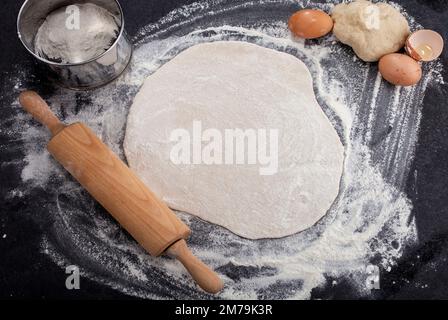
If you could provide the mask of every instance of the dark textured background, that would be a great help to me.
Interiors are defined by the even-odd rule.
[[[374,297],[386,299],[448,298],[448,102],[448,85],[428,86],[425,99],[417,149],[411,173],[418,172],[417,178],[410,173],[406,191],[414,206],[413,214],[417,222],[419,245],[406,253],[397,266],[389,273],[381,275],[382,289],[375,293]],[[1,128],[0,135],[0,203],[0,298],[128,298],[124,295],[87,279],[82,279],[81,290],[69,291],[65,289],[65,273],[46,256],[39,251],[39,241],[44,230],[29,218],[38,202],[33,198],[17,198],[5,200],[5,194],[20,182],[21,165],[7,164],[7,160],[17,158],[20,149],[12,137],[6,136],[5,128]],[[33,69],[33,61],[19,42],[16,35],[16,17],[22,2],[21,0],[3,0],[0,7],[0,89],[7,88],[8,75],[17,71],[19,64]],[[190,0],[122,0],[128,32],[132,37],[141,26],[156,21],[178,6],[194,2]],[[444,39],[448,39],[448,0],[430,1],[417,0],[398,1],[419,23],[442,34]],[[351,296],[349,287],[342,284],[335,288],[323,289],[314,295],[324,298],[346,298]],[[0,116],[4,119],[9,112],[13,112],[9,106],[11,101],[5,101],[0,93]],[[448,79],[448,52],[445,48],[442,58],[445,70],[443,78]],[[51,92],[52,87],[35,81],[36,88],[42,93]],[[45,199],[46,193],[35,194],[40,200]],[[1,238],[2,234],[8,234],[6,239]]]

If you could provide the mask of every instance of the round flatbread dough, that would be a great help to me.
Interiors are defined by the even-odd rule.
[[[298,59],[290,55],[244,42],[216,42],[193,46],[181,53],[148,78],[135,98],[129,114],[124,144],[126,156],[130,166],[156,194],[172,208],[195,215],[205,220],[222,226],[243,237],[252,239],[284,237],[309,228],[325,215],[338,194],[343,169],[344,149],[339,137],[315,99],[311,76],[306,66]],[[173,162],[172,152],[179,143],[172,135],[180,129],[191,134],[192,144],[194,139],[193,129],[194,123],[200,123],[203,133],[208,129],[214,129],[223,136],[222,160],[229,148],[225,148],[225,129],[235,129],[252,130],[265,129],[269,160],[258,158],[255,164],[229,164],[204,164],[204,159],[195,165],[191,146],[191,164]],[[213,141],[205,139],[199,146],[203,150]],[[278,154],[275,149],[275,129],[278,134]],[[262,168],[271,170],[262,174]],[[279,161],[276,169],[275,157]]]

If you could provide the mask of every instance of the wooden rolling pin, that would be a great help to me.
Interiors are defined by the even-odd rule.
[[[210,293],[217,293],[222,289],[223,283],[216,273],[211,270],[193,255],[188,248],[185,239],[190,235],[190,229],[161,201],[147,188],[144,184],[88,127],[81,123],[77,123],[67,126],[62,123],[51,111],[46,103],[36,92],[26,91],[20,95],[19,100],[24,109],[50,130],[53,137],[48,145],[48,150],[53,156],[141,245],[153,256],[158,256],[164,253],[176,258],[182,263],[200,287]]]

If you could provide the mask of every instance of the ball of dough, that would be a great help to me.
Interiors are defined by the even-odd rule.
[[[363,60],[369,62],[378,61],[383,55],[396,52],[403,47],[410,32],[408,23],[405,17],[396,9],[390,5],[385,3],[378,3],[374,4],[369,1],[359,0],[348,4],[343,3],[335,6],[332,12],[332,17],[334,21],[334,34],[339,41],[352,47],[358,57]]]

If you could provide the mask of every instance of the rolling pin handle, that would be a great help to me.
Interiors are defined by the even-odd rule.
[[[191,275],[198,285],[204,290],[209,293],[215,294],[222,290],[223,286],[223,282],[222,281],[217,274],[196,257],[194,256],[187,246],[186,241],[182,239],[178,241],[172,245],[167,249],[167,253],[171,256],[179,260],[184,266]]]
[[[54,137],[59,132],[66,127],[54,114],[50,109],[46,102],[34,91],[23,91],[19,97],[19,101],[23,108],[29,113],[38,121],[42,124],[46,126],[51,132]]]

